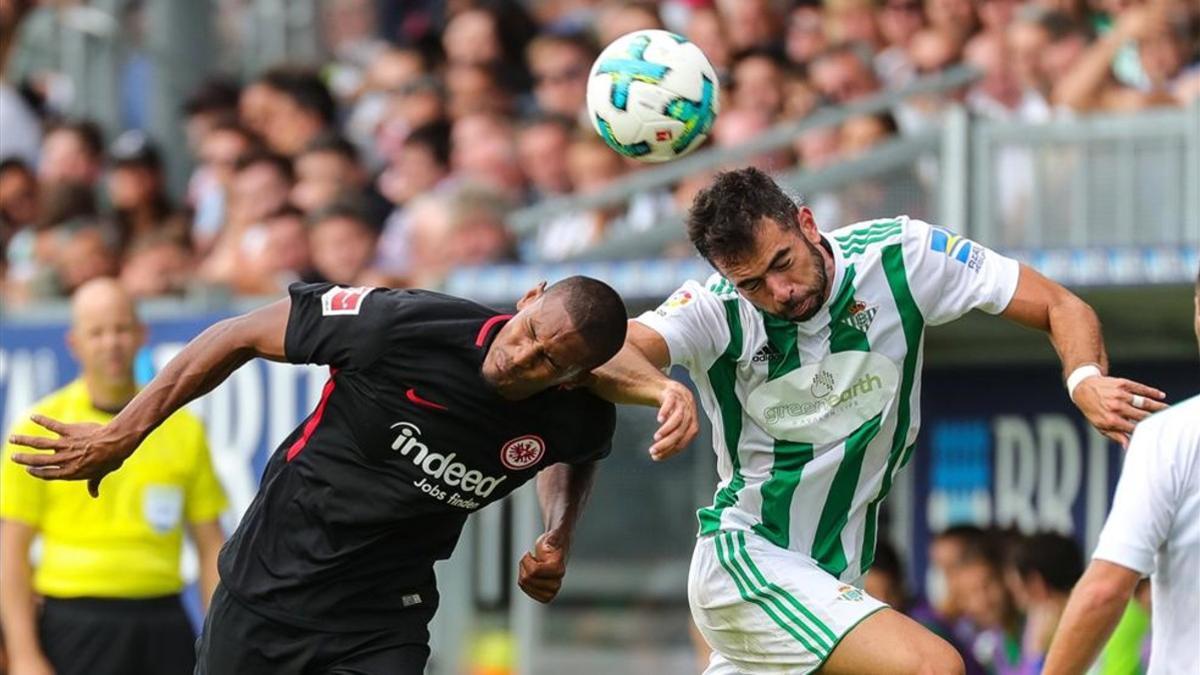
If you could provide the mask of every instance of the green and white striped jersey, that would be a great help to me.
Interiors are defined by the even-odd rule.
[[[874,557],[878,507],[890,489],[897,471],[909,461],[919,425],[920,376],[925,326],[946,323],[976,308],[995,314],[1006,308],[1017,287],[1018,263],[943,229],[903,217],[858,223],[824,235],[833,252],[836,271],[830,281],[831,295],[812,319],[790,322],[758,310],[724,279],[716,274],[703,285],[690,280],[655,310],[637,318],[667,341],[672,363],[689,369],[711,422],[720,480],[712,505],[698,511],[701,536],[726,529],[753,531],[778,546],[810,555],[822,569],[846,582],[857,580],[869,567]]]

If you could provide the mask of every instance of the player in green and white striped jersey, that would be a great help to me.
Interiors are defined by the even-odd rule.
[[[688,368],[712,424],[720,481],[712,505],[699,510],[700,531],[689,580],[689,599],[697,625],[715,651],[708,674],[760,673],[962,673],[962,661],[948,644],[861,590],[861,580],[873,560],[879,507],[912,452],[918,429],[924,327],[945,323],[977,308],[1048,332],[1069,373],[1084,364],[1107,367],[1098,322],[1092,309],[1068,291],[1014,261],[947,231],[904,216],[852,225],[826,235],[819,232],[809,208],[799,207],[762,172],[748,169],[720,174],[696,199],[689,216],[689,235],[700,252],[721,272],[704,283],[688,282],[659,307],[632,322],[625,351],[597,373],[599,387],[626,401],[661,405],[661,427],[651,454],[666,456],[692,436],[691,399],[658,370],[674,364]],[[1162,406],[1160,391],[1096,373],[1077,387],[1073,400],[1100,430],[1123,443],[1136,422]],[[1144,409],[1133,408],[1136,393]]]

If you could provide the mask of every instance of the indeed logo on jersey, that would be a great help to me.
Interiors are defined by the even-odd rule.
[[[467,468],[465,464],[454,461],[456,453],[443,454],[431,451],[427,445],[420,441],[421,431],[416,425],[408,422],[398,422],[390,427],[399,431],[391,446],[392,450],[409,459],[427,475],[428,479],[424,478],[414,484],[432,497],[461,508],[478,508],[480,503],[457,492],[449,494],[445,486],[456,487],[468,495],[486,499],[508,476],[490,477],[477,470]]]
[[[850,351],[827,355],[821,362],[803,367],[775,380],[759,385],[746,399],[747,413],[770,435],[781,440],[819,444],[841,441],[888,406],[898,390],[900,375],[896,365],[886,357],[872,352]]]

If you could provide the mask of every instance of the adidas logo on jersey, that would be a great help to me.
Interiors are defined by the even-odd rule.
[[[770,343],[767,343],[754,354],[752,358],[753,363],[773,362],[783,355]]]
[[[847,310],[847,315],[842,319],[842,323],[860,331],[866,333],[876,315],[878,307],[869,307],[862,301],[855,300]]]

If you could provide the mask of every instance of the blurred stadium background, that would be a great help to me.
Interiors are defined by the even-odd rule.
[[[1115,372],[1152,384],[1179,400],[1200,390],[1189,316],[1200,241],[1200,9],[1194,0],[679,0],[657,3],[616,0],[0,0],[0,242],[4,243],[0,360],[0,414],[5,430],[33,401],[76,375],[63,341],[68,293],[88,278],[113,274],[142,299],[151,337],[138,370],[145,378],[210,322],[276,297],[294,279],[433,287],[503,306],[538,281],[581,272],[609,281],[625,296],[631,315],[654,306],[684,280],[710,273],[682,236],[682,209],[716,169],[752,163],[770,171],[813,208],[822,228],[903,213],[946,226],[1018,258],[1079,292],[1101,315]],[[684,587],[698,507],[711,498],[716,473],[706,429],[689,453],[657,466],[645,456],[654,413],[628,409],[582,524],[565,588],[553,606],[539,607],[515,591],[515,562],[537,533],[536,503],[528,489],[476,517],[439,578],[445,600],[435,624],[433,673],[696,673]],[[1120,450],[1087,427],[1066,399],[1053,351],[1041,336],[973,315],[928,333],[922,440],[888,503],[882,536],[899,550],[913,594],[925,594],[930,537],[955,524],[1068,534],[1089,552],[1104,518],[1121,460]],[[722,76],[722,112],[709,146],[683,160],[655,168],[622,160],[594,135],[582,109],[588,69],[599,48],[625,31],[664,26],[700,44]],[[255,362],[193,407],[206,421],[217,469],[234,505],[224,524],[230,528],[249,502],[267,453],[313,407],[324,379],[322,372]]]

